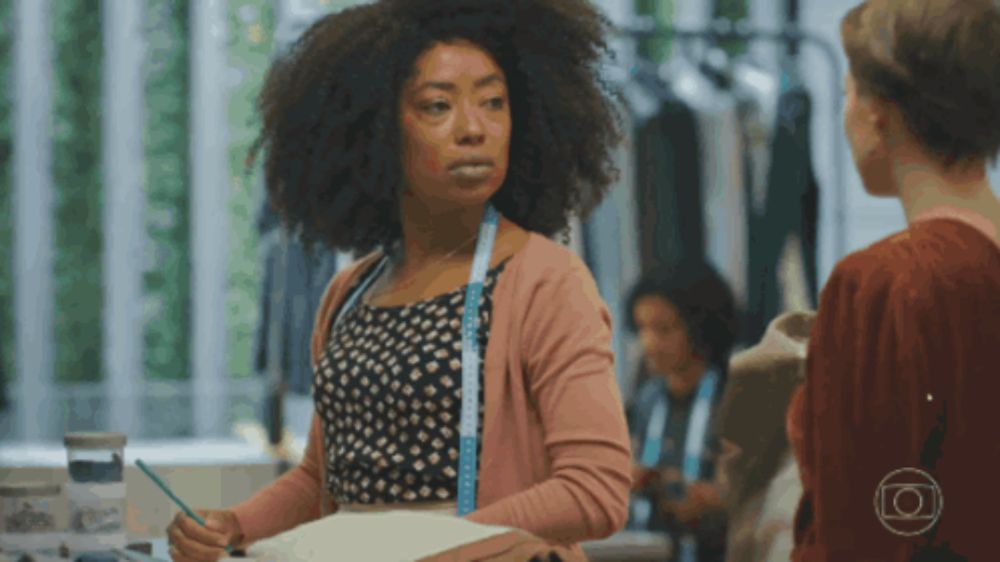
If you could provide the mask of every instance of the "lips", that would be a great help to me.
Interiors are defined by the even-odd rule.
[[[456,160],[448,166],[448,170],[451,175],[457,179],[474,180],[480,180],[492,176],[495,164],[493,160],[489,158],[480,158],[467,158]]]

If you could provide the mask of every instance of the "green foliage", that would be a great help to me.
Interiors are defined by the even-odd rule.
[[[231,0],[228,5],[229,27],[228,63],[235,84],[230,84],[228,109],[229,133],[229,168],[232,179],[229,201],[230,246],[226,311],[229,367],[232,377],[245,378],[251,374],[254,332],[259,318],[260,278],[256,218],[261,202],[261,175],[259,166],[247,174],[245,162],[247,152],[256,136],[259,125],[255,120],[254,105],[273,51],[275,20],[272,3],[266,0]]]
[[[674,19],[675,4],[674,0],[635,0],[636,13],[653,17],[660,25],[671,25]],[[653,61],[662,62],[670,56],[672,44],[669,36],[665,35],[660,37],[651,38],[640,41],[639,54]],[[747,0],[714,0],[713,17],[735,21],[744,20],[748,14]],[[737,41],[727,41],[720,44],[727,53],[733,55],[744,52],[746,48],[745,42]]]
[[[100,6],[89,0],[61,0],[51,3],[52,35],[54,43],[53,178],[55,189],[55,375],[59,382],[95,381],[101,379],[103,350],[102,219],[101,114],[102,62],[102,34]]]
[[[12,190],[12,158],[13,140],[12,105],[13,87],[12,42],[14,29],[12,0],[0,0],[0,377],[5,378],[8,383],[14,379],[15,369],[14,351],[15,351],[13,300],[13,257],[12,253],[13,239]],[[10,394],[9,383],[7,389],[8,399]],[[0,379],[0,386],[4,386],[4,381]]]
[[[147,51],[145,74],[145,103],[144,151],[146,171],[146,200],[145,219],[149,257],[144,274],[144,365],[146,377],[154,380],[187,379],[189,371],[190,236],[189,231],[189,142],[189,63],[188,0],[145,0],[144,23]]]
[[[715,17],[735,22],[745,20],[748,15],[748,9],[747,0],[715,0]],[[747,45],[745,41],[726,41],[719,44],[725,51],[732,56],[740,54],[746,51]]]
[[[635,0],[636,14],[653,17],[657,23],[664,26],[670,25],[674,22],[675,0]],[[638,48],[639,54],[648,59],[657,62],[662,62],[670,56],[672,44],[671,39],[667,34],[641,40]]]

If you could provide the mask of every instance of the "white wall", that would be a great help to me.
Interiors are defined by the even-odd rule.
[[[834,142],[840,142],[844,157],[840,167],[845,189],[846,240],[843,252],[848,253],[862,248],[906,226],[904,216],[896,199],[876,199],[866,194],[850,157],[850,153],[842,128],[842,112],[835,108],[836,97],[843,99],[842,80],[848,64],[839,39],[839,24],[844,14],[859,2],[855,0],[826,0],[822,2],[801,2],[801,23],[804,28],[825,38],[835,46],[840,66],[839,86],[835,80],[828,61],[818,49],[805,46],[801,52],[802,60],[801,71],[813,95],[814,104],[813,139],[813,158],[821,188],[820,257],[820,284],[824,283],[836,262],[843,257],[837,250],[833,236],[836,198]],[[836,126],[836,140],[832,130]]]

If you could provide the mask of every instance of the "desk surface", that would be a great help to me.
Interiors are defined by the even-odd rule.
[[[154,539],[148,542],[152,542],[152,556],[164,560],[170,560],[169,553],[169,549],[166,537],[161,539]]]
[[[663,535],[650,533],[630,532],[625,531],[603,540],[586,542],[581,545],[591,562],[632,562],[661,561],[669,557],[672,549],[669,538]],[[148,540],[152,545],[152,557],[164,561],[169,561],[169,551],[166,538]]]

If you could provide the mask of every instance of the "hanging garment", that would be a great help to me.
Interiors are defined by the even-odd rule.
[[[312,368],[309,348],[315,317],[323,292],[337,270],[338,262],[336,254],[319,243],[314,245],[312,255],[308,253],[300,240],[291,237],[273,222],[262,220],[261,225],[270,224],[271,230],[260,237],[263,256],[263,280],[253,365],[259,375],[266,376],[273,369],[278,369],[289,393],[307,396],[311,394]]]
[[[701,258],[705,252],[705,236],[702,218],[702,172],[698,125],[694,113],[681,99],[674,97],[662,100],[659,113],[637,128],[635,144],[635,163],[641,244],[642,268],[647,270],[656,266],[668,266],[688,256]]]
[[[624,309],[628,289],[637,281],[640,274],[640,250],[637,230],[634,225],[637,214],[634,162],[631,157],[634,148],[632,112],[630,107],[622,111],[623,127],[623,141],[614,153],[614,161],[620,173],[618,181],[612,185],[605,199],[591,214],[583,228],[584,246],[584,259],[594,275],[601,295],[607,304],[613,320],[613,343],[616,360],[616,375],[620,386],[626,394],[632,383],[631,376],[636,367],[635,358],[628,353],[629,341],[625,322],[630,311]]]
[[[747,267],[748,231],[746,220],[744,150],[736,104],[733,100],[727,100],[716,109],[699,113],[699,121],[704,142],[702,146],[704,178],[702,194],[702,209],[706,242],[706,256],[725,278],[731,287],[737,304],[741,308],[745,307],[748,295]]]
[[[6,410],[8,405],[7,392],[7,387],[8,381],[7,379],[8,373],[5,372],[5,364],[2,332],[0,332],[0,411]]]
[[[733,72],[733,93],[736,99],[746,166],[745,176],[746,194],[745,199],[747,208],[758,214],[762,214],[766,200],[768,176],[771,160],[773,139],[780,93],[780,80],[770,71],[763,69],[748,58],[735,64]]]
[[[749,213],[750,237],[747,276],[749,283],[747,314],[744,336],[749,341],[757,341],[762,337],[769,322],[783,311],[814,308],[817,297],[817,231],[819,194],[812,163],[810,139],[811,101],[807,91],[799,86],[785,90],[779,101],[766,196],[762,213],[752,208]]]
[[[701,70],[688,64],[676,64],[672,82],[679,96],[695,112],[699,142],[696,147],[701,157],[696,161],[685,161],[686,165],[700,168],[701,179],[698,210],[702,223],[703,242],[701,246],[691,248],[717,268],[731,287],[738,306],[742,308],[747,302],[746,268],[748,231],[746,221],[744,154],[737,103],[730,91],[720,89],[717,83],[708,79]]]

